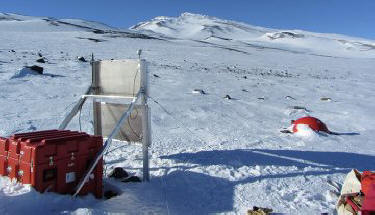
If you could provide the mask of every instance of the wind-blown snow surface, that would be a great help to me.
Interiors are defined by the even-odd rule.
[[[0,214],[19,214],[32,211],[36,213],[51,214],[61,213],[86,214],[118,213],[137,214],[149,213],[164,214],[244,213],[253,206],[270,207],[275,211],[296,214],[316,214],[322,212],[333,212],[336,199],[329,194],[328,178],[341,183],[352,167],[360,170],[373,169],[375,162],[373,142],[375,138],[375,73],[375,58],[374,41],[337,35],[285,30],[268,29],[194,14],[184,14],[177,18],[159,18],[137,25],[131,30],[122,31],[100,24],[78,20],[60,20],[20,16],[11,14],[0,14],[0,84],[1,112],[0,135],[7,136],[13,133],[56,128],[90,83],[90,64],[76,60],[81,56],[88,58],[93,52],[97,59],[136,58],[136,49],[143,49],[143,57],[148,60],[151,74],[151,96],[170,112],[172,117],[151,101],[152,113],[151,183],[126,184],[105,178],[105,187],[120,191],[122,195],[106,201],[96,200],[91,196],[76,199],[51,193],[39,194],[29,187],[15,184],[4,177],[0,178]],[[312,115],[324,121],[332,131],[347,133],[356,132],[360,135],[325,136],[321,135],[296,136],[280,133],[279,130],[290,125],[290,120],[306,115]],[[123,167],[133,174],[141,175],[141,146],[117,142],[105,158],[108,171],[115,166]],[[82,114],[82,130],[92,133],[92,111],[89,103],[84,106]],[[43,66],[46,75],[27,74],[17,77],[22,67],[35,64]],[[35,63],[39,51],[46,59],[46,64]],[[78,119],[74,119],[69,129],[79,130]],[[191,93],[195,89],[205,90],[205,95]],[[233,99],[224,99],[224,95],[230,95]]]

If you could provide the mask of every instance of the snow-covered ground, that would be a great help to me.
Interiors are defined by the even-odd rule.
[[[217,213],[242,214],[254,206],[273,208],[277,212],[296,214],[317,214],[321,212],[333,212],[336,199],[330,195],[327,180],[342,182],[346,173],[352,168],[362,170],[373,169],[375,164],[373,141],[375,137],[375,41],[341,35],[314,33],[304,31],[268,29],[210,17],[186,13],[177,18],[161,17],[136,25],[131,30],[120,30],[98,23],[79,20],[59,20],[42,17],[29,17],[0,13],[0,111],[1,115],[0,136],[8,136],[13,133],[56,128],[90,83],[91,72],[89,63],[79,62],[76,57],[90,58],[92,52],[97,59],[137,58],[136,51],[142,49],[144,58],[150,62],[149,69],[151,73],[151,96],[173,115],[168,115],[160,106],[150,101],[152,113],[151,183],[126,184],[105,178],[105,186],[121,192],[120,196],[105,201],[96,199],[92,196],[75,199],[57,194],[39,194],[30,187],[17,184],[4,177],[0,177],[0,214],[17,214],[33,212],[47,214],[91,214],[114,213],[139,214],[200,214]],[[105,158],[108,170],[116,166],[123,167],[131,173],[141,176],[141,146],[117,142]],[[279,133],[281,129],[290,126],[290,120],[307,115],[318,117],[333,131],[345,133],[360,133],[356,135],[327,136],[323,135],[294,135]],[[89,102],[83,107],[82,120],[83,130],[92,133],[92,109]],[[34,65],[44,66],[46,75],[26,74],[21,68]],[[74,119],[68,129],[79,130],[78,119]],[[36,63],[39,52],[48,61],[44,64]],[[192,93],[193,89],[203,89],[207,94],[203,95]],[[234,99],[223,99],[228,94]]]

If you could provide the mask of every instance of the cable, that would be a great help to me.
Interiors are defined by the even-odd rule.
[[[82,109],[84,105],[84,104],[83,102],[79,108],[79,116],[78,120],[79,122],[79,126],[80,132],[82,132],[81,117],[82,113]]]
[[[136,112],[136,115],[133,119],[132,114],[130,114],[128,119],[127,119],[129,126],[130,130],[136,135],[139,140],[141,136],[135,131],[134,130],[132,126],[131,127],[131,123],[130,119],[133,120],[135,120],[138,116],[138,111],[135,107],[134,111]]]
[[[137,69],[137,71],[134,77],[133,84],[133,98],[135,94],[135,84],[136,78],[138,74],[140,69]]]
[[[184,125],[180,120],[173,116],[173,114],[169,111],[155,99],[149,96],[146,96],[149,98],[155,103],[166,113],[177,122],[180,126],[180,128],[184,129],[189,133],[193,135],[191,136],[195,138],[198,140],[203,143],[206,143],[206,141],[204,141],[200,138],[199,138],[197,134],[196,134]],[[166,177],[168,173],[167,172],[160,178],[162,178],[163,188],[165,195],[165,203],[167,210],[168,214],[170,213],[167,198],[167,194],[166,190],[167,184],[167,179]],[[192,186],[194,186],[194,184],[190,182],[192,180],[189,180],[185,174],[182,174],[186,181],[188,183]],[[189,160],[188,156],[185,160],[184,158],[182,162],[187,164],[190,163],[191,159],[191,157]],[[206,144],[205,144],[208,148],[212,149],[210,145]]]
[[[132,128],[130,119],[133,120],[135,120],[138,116],[138,111],[136,107],[134,110],[136,114],[135,113],[135,117],[132,117],[132,113],[130,113],[130,115],[128,119],[127,119],[129,127],[132,132],[133,133],[134,133],[137,138],[138,139],[142,138],[141,137],[138,133],[134,131],[133,126]],[[134,77],[133,84],[133,98],[135,95],[135,85],[136,79],[138,75],[140,69],[137,69],[137,71]]]
[[[178,123],[179,123],[181,128],[184,129],[194,137],[200,141],[200,142],[205,143],[207,142],[205,141],[204,141],[200,138],[192,131],[188,128],[175,117],[174,117],[172,113],[167,110],[166,108],[153,98],[149,96],[147,97],[149,98],[155,103],[160,106],[161,109],[170,116]]]
[[[79,123],[79,127],[81,133],[82,131],[82,125],[81,121],[82,109],[85,103],[82,103],[79,108],[79,117],[78,119]]]
[[[162,179],[162,185],[164,193],[165,199],[164,197],[164,202],[166,206],[167,212],[168,215],[170,215],[170,211],[168,202],[167,197],[167,193],[166,189],[167,185],[166,178],[163,178],[168,174],[168,170],[166,170],[165,174],[161,177]]]
[[[173,116],[173,114],[166,109],[166,108],[153,98],[149,96],[147,97],[149,98],[155,103],[166,113],[178,123],[179,123],[181,128],[186,130],[187,131],[192,134],[192,137],[194,137],[200,141],[200,142],[205,143],[205,142],[196,135],[194,135],[194,133],[180,122],[177,118]],[[161,176],[163,185],[163,190],[165,194],[165,204],[167,209],[168,215],[170,214],[169,205],[167,199],[167,194],[166,189],[167,185],[167,181],[166,177],[168,173],[168,170],[166,170],[166,172],[162,177]],[[194,184],[192,184],[185,174],[182,174],[186,181],[189,185],[194,186]],[[190,163],[191,159],[187,158],[182,161],[185,163]]]

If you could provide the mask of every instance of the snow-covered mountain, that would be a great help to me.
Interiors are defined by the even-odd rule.
[[[130,28],[136,30],[144,30],[161,34],[165,36],[176,38],[196,39],[199,40],[203,39],[208,40],[214,38],[221,38],[225,40],[245,40],[262,36],[266,33],[272,31],[269,29],[258,27],[236,22],[223,20],[212,17],[188,13],[184,13],[179,17],[157,17],[150,21],[140,23]]]
[[[69,25],[73,30],[73,28],[78,29],[91,29],[110,30],[115,29],[105,24],[96,22],[80,20],[76,19],[57,19],[49,17],[34,17],[8,13],[0,13],[0,21],[9,21],[2,23],[2,30],[8,30],[7,27],[12,29],[10,30],[29,31],[27,30],[36,31],[41,31],[46,30],[57,31],[63,28],[65,31]],[[55,28],[48,28],[48,26],[55,26]]]
[[[303,53],[309,53],[327,55],[360,57],[364,55],[374,57],[375,55],[375,41],[371,41],[342,35],[313,33],[299,30],[284,30],[264,28],[237,22],[218,19],[218,18],[188,13],[184,13],[179,17],[157,17],[150,21],[137,24],[130,28],[141,32],[155,33],[167,38],[198,40],[200,41],[217,44],[230,45],[245,49],[249,46],[252,47],[281,49]]]
[[[8,136],[14,133],[56,128],[73,105],[87,88],[91,80],[90,63],[77,60],[79,56],[90,59],[92,52],[96,59],[137,58],[137,49],[143,49],[142,55],[149,63],[151,96],[158,104],[151,101],[153,141],[150,151],[151,183],[127,184],[105,178],[105,189],[114,189],[121,195],[106,201],[96,200],[91,196],[76,199],[51,193],[39,194],[29,187],[17,184],[4,177],[0,177],[0,214],[23,214],[32,212],[40,214],[108,214],[112,213],[139,214],[205,214],[214,213],[243,214],[254,206],[273,208],[275,212],[298,214],[318,214],[322,212],[333,212],[336,199],[329,191],[328,179],[342,183],[346,173],[353,167],[361,170],[372,169],[375,165],[373,141],[375,137],[375,60],[374,41],[341,35],[317,33],[295,30],[276,30],[205,16],[185,13],[178,17],[159,17],[136,25],[129,29],[117,29],[100,23],[71,19],[57,19],[45,17],[31,17],[1,13],[0,18],[0,136]],[[105,157],[107,173],[114,167],[123,167],[132,174],[141,175],[141,146],[117,142]],[[315,116],[325,122],[330,130],[348,134],[335,136],[316,135],[300,136],[281,133],[278,131],[290,125],[290,120],[307,115]],[[83,106],[81,121],[83,130],[92,133],[92,103]],[[28,72],[24,66],[41,65],[44,69],[44,75]],[[68,129],[79,130],[78,116]],[[194,89],[202,89],[206,94],[193,94]],[[46,63],[37,62],[42,57]]]

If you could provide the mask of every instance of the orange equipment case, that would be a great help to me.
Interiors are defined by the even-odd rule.
[[[31,184],[37,191],[42,192],[50,191],[65,194],[69,194],[73,193],[75,188],[97,153],[101,148],[103,144],[103,140],[101,136],[95,136],[80,132],[65,130],[47,130],[35,132],[14,134],[9,138],[0,138],[0,174],[16,180],[24,184]],[[101,159],[91,175],[89,180],[84,186],[79,195],[85,195],[92,192],[97,198],[102,198],[102,185],[103,163]]]

